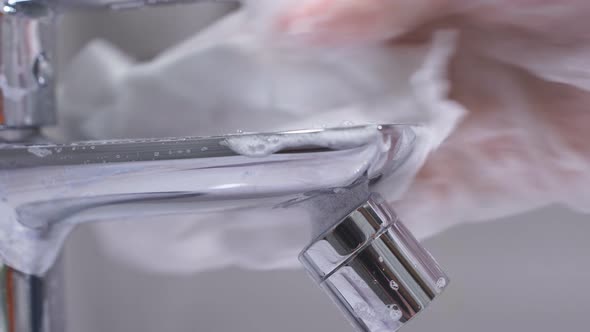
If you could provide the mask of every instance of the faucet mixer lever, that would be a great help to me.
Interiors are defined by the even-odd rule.
[[[56,24],[59,13],[73,9],[82,9],[80,8],[113,10],[139,8],[149,6],[183,4],[209,1],[236,2],[229,0],[4,0],[0,8],[0,29],[2,33],[0,37],[0,140],[7,140],[6,134],[1,131],[27,130],[56,125],[56,87],[55,70],[56,42],[58,37],[56,33]]]

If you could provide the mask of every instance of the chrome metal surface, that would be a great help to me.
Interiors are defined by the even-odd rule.
[[[0,332],[65,332],[63,297],[63,280],[61,264],[56,264],[52,270],[42,277],[33,276],[25,274],[0,263]]]
[[[376,179],[391,173],[409,157],[413,149],[415,136],[411,126],[384,125],[262,134],[245,134],[220,137],[131,140],[99,142],[85,142],[62,145],[4,145],[0,150],[0,227],[11,245],[1,245],[3,262],[18,262],[28,269],[23,273],[2,264],[2,313],[5,323],[1,332],[62,332],[60,304],[46,304],[63,298],[47,272],[61,269],[51,265],[59,255],[63,242],[73,228],[79,223],[141,215],[156,215],[223,210],[262,205],[277,206],[301,194],[349,185],[361,179]],[[250,142],[275,142],[282,139],[295,143],[286,145],[264,157],[251,157],[237,154],[229,139],[245,139]],[[360,132],[367,139],[338,142],[338,137],[357,137]],[[330,135],[329,144],[311,144],[322,135]],[[11,238],[11,228],[19,236]]]
[[[396,331],[423,310],[448,285],[448,278],[442,271],[434,260],[409,232],[377,194],[373,194],[370,200],[352,212],[339,223],[328,230],[301,252],[300,259],[312,277],[331,297],[357,329],[364,332],[385,331]]]
[[[40,127],[54,125],[56,121],[55,51],[57,45],[55,33],[56,27],[56,13],[79,7],[87,8],[122,9],[138,8],[143,6],[162,5],[197,2],[206,0],[49,0],[3,0],[0,10],[0,130]]]
[[[330,188],[347,186],[362,177],[373,179],[389,174],[411,154],[415,137],[412,128],[405,126],[369,126],[338,129],[323,129],[271,134],[246,134],[221,137],[156,140],[134,140],[103,142],[90,142],[62,145],[8,146],[0,150],[0,210],[5,215],[1,223],[13,227],[24,227],[13,234],[30,233],[28,237],[19,237],[20,249],[13,246],[1,248],[5,261],[21,259],[23,248],[40,255],[57,257],[59,246],[49,245],[54,242],[59,243],[74,225],[91,221],[129,217],[141,211],[142,215],[163,215],[200,212],[204,209],[236,209],[245,205],[260,204],[261,198],[271,198],[266,204],[279,204],[288,196]],[[229,139],[250,142],[281,140],[304,143],[286,146],[265,157],[252,157],[240,155],[227,143]],[[48,267],[48,261],[31,254],[27,273],[43,273]],[[309,142],[330,134],[329,142],[338,146],[313,145]],[[365,137],[360,141],[347,141],[348,135]],[[40,242],[47,246],[42,250],[36,249]],[[345,137],[340,144],[338,137]]]
[[[410,126],[383,125],[261,134],[243,134],[218,137],[157,139],[75,143],[63,145],[5,145],[0,148],[0,229],[4,240],[11,244],[0,246],[3,261],[8,264],[19,263],[23,267],[20,273],[4,264],[2,284],[4,310],[2,319],[6,332],[63,332],[59,322],[63,315],[58,304],[47,304],[50,299],[63,299],[46,271],[61,270],[52,264],[59,255],[62,243],[76,224],[141,215],[145,216],[223,210],[265,205],[277,207],[301,194],[347,186],[361,179],[372,180],[390,174],[410,156],[414,146],[415,134]],[[292,142],[263,157],[241,156],[231,143],[237,140],[256,143],[265,142],[272,144],[282,140]],[[347,137],[364,137],[363,141],[348,140]],[[351,231],[341,227],[342,236]],[[330,139],[321,144],[321,137]]]
[[[391,141],[394,150],[398,145],[411,146],[415,137],[411,127],[402,125],[369,125],[355,127],[320,129],[271,133],[251,133],[237,134],[213,137],[192,137],[90,141],[78,142],[66,144],[19,145],[15,144],[0,150],[0,171],[9,169],[54,166],[62,166],[122,163],[153,162],[171,160],[199,159],[219,157],[235,157],[240,155],[224,143],[229,139],[247,139],[252,136],[262,141],[267,140],[294,140],[298,137],[306,136],[306,141],[313,141],[314,134],[318,139],[318,144],[310,143],[280,149],[272,154],[325,152],[357,148],[367,145],[368,141],[348,142],[337,138],[340,133],[347,135],[358,133],[374,129],[384,141]],[[321,145],[321,135],[333,134],[336,142],[340,141],[337,148]],[[398,158],[406,156],[401,154],[394,157]],[[264,160],[263,158],[249,160]]]
[[[0,62],[0,129],[13,129],[45,126],[55,124],[56,119],[55,110],[55,87],[53,65],[55,42],[54,30],[55,26],[55,17],[52,10],[46,2],[30,0],[9,0],[3,2],[0,12]]]

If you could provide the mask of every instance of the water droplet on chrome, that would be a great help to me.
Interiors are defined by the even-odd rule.
[[[389,284],[392,289],[397,291],[399,288],[399,286],[395,281],[391,280]]]
[[[447,284],[447,280],[443,277],[439,278],[436,282],[436,286],[440,289],[444,288]]]

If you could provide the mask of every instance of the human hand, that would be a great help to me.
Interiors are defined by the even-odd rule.
[[[452,88],[451,97],[467,108],[469,113],[458,128],[439,149],[432,154],[401,201],[395,202],[398,212],[419,236],[428,236],[458,223],[488,220],[553,203],[563,203],[583,210],[589,193],[585,185],[590,177],[587,171],[590,158],[590,146],[586,143],[590,137],[590,113],[585,109],[590,107],[590,36],[587,32],[590,25],[584,17],[590,10],[590,3],[579,0],[552,2],[539,1],[393,0],[309,0],[293,4],[277,21],[278,28],[293,41],[312,47],[339,46],[346,47],[372,43],[413,43],[422,41],[433,31],[443,28],[457,29],[460,33],[458,51],[449,69]]]
[[[584,109],[590,96],[590,66],[586,65],[585,19],[574,19],[587,11],[590,6],[582,1],[567,0],[572,8],[510,1],[479,4],[475,1],[441,0],[429,7],[429,0],[353,0],[309,0],[302,4],[325,3],[322,15],[329,17],[318,26],[304,24],[294,31],[289,28],[301,17],[298,3],[277,18],[277,29],[285,38],[308,47],[328,48],[330,55],[332,48],[371,44],[384,44],[384,63],[373,64],[374,58],[364,58],[364,63],[344,61],[322,65],[322,58],[297,63],[298,58],[282,58],[268,49],[237,38],[238,43],[231,44],[233,33],[244,31],[240,12],[203,36],[199,35],[152,62],[129,68],[129,75],[123,75],[120,70],[112,78],[114,82],[124,82],[125,90],[116,89],[123,97],[107,103],[108,109],[92,113],[105,115],[71,128],[91,128],[96,135],[82,138],[145,137],[165,135],[210,135],[212,130],[230,132],[236,129],[260,130],[249,125],[268,125],[264,130],[277,130],[268,120],[293,124],[293,118],[321,122],[317,110],[330,109],[331,105],[350,105],[351,111],[360,111],[358,123],[378,117],[395,122],[402,108],[407,112],[438,112],[446,99],[441,96],[429,101],[419,100],[440,83],[436,72],[427,85],[416,87],[410,79],[435,55],[429,46],[397,47],[429,40],[431,31],[452,28],[460,31],[458,49],[449,70],[452,87],[451,96],[470,110],[458,129],[433,153],[401,200],[394,202],[397,211],[418,237],[432,235],[461,222],[485,220],[555,202],[564,202],[582,209],[587,201],[585,170],[590,152],[586,146],[588,116]],[[159,271],[193,272],[233,265],[251,268],[281,268],[298,266],[295,255],[309,239],[304,223],[287,225],[267,217],[244,223],[235,229],[222,222],[206,225],[188,217],[174,225],[157,220],[126,226],[120,223],[95,224],[106,249],[120,259]],[[366,112],[356,102],[384,94],[391,96],[374,115]],[[121,68],[89,61],[73,68],[93,68],[98,76],[112,72],[100,68]],[[340,1],[344,4],[375,6],[364,9],[330,11]],[[85,102],[102,93],[94,84],[90,94],[76,93]],[[288,92],[279,94],[280,98],[257,98],[268,90]],[[95,109],[70,101],[69,105],[72,110]],[[218,49],[210,45],[213,36],[221,40]],[[270,72],[273,88],[269,90],[265,77]],[[350,111],[334,118],[350,120]],[[217,80],[210,81],[210,71],[215,69]],[[356,15],[362,13],[372,19],[358,20]],[[240,242],[226,241],[239,233]],[[122,85],[103,84],[113,90]],[[283,112],[274,112],[284,106],[290,106]],[[236,75],[237,69],[249,74]],[[69,86],[83,86],[75,81]],[[410,10],[401,6],[418,6]],[[183,119],[175,124],[172,118]]]

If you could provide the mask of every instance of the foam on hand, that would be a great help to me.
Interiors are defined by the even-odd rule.
[[[277,34],[259,32],[274,26],[255,20],[258,9],[252,4],[230,14],[199,34],[148,62],[138,64],[106,42],[94,42],[79,54],[62,83],[61,102],[65,127],[58,135],[69,139],[106,139],[135,137],[213,135],[232,133],[238,130],[253,132],[333,127],[351,123],[356,125],[371,124],[406,123],[414,126],[416,137],[414,153],[392,179],[382,182],[379,189],[388,200],[397,200],[405,190],[431,150],[437,147],[453,129],[464,113],[463,108],[448,99],[447,65],[455,47],[454,33],[447,32],[436,33],[431,42],[412,46],[377,45],[360,48],[346,48],[327,50],[298,48],[273,39]],[[275,218],[272,211],[254,211],[240,215],[239,223],[228,223],[234,213],[213,214],[170,218],[169,222],[148,218],[139,223],[112,222],[93,225],[106,251],[128,263],[163,272],[186,273],[234,265],[257,269],[298,267],[297,254],[310,239],[309,225],[296,218]],[[251,137],[246,140],[230,137],[224,143],[242,155],[261,157],[288,147],[315,145],[330,147],[337,143],[355,145],[367,140],[371,133],[358,131],[344,138],[313,134],[301,136],[296,143],[277,137]],[[87,85],[87,77],[93,77],[101,84]]]

